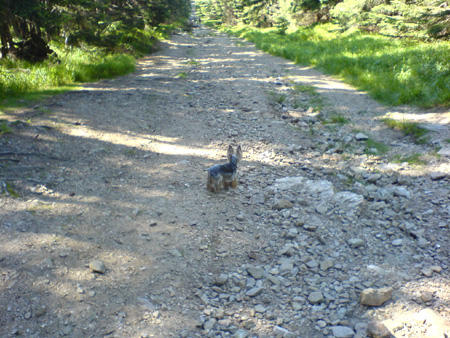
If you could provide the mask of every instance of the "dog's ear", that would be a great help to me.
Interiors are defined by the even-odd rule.
[[[234,151],[232,145],[229,145],[228,149],[227,154],[228,161],[231,161],[232,156],[234,153]]]
[[[238,160],[241,160],[242,158],[243,153],[242,150],[241,145],[239,145],[236,150],[236,158],[237,156]]]

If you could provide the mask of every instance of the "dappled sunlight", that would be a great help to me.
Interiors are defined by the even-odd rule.
[[[65,132],[67,135],[84,138],[97,139],[98,141],[107,142],[108,144],[121,145],[161,154],[172,155],[197,156],[208,158],[212,158],[211,150],[197,147],[190,147],[175,143],[180,142],[177,138],[140,134],[131,135],[125,133],[101,131],[84,125],[76,128],[68,128]]]
[[[419,112],[415,113],[411,112],[387,112],[384,116],[380,116],[379,119],[388,118],[393,119],[399,121],[406,121],[411,122],[433,124],[442,125],[446,125],[450,129],[450,110],[445,112]]]
[[[415,240],[400,228],[404,220],[428,228],[428,214],[416,215],[413,209],[420,196],[421,210],[447,201],[430,201],[420,194],[426,187],[426,168],[418,170],[407,163],[393,163],[383,154],[369,154],[366,143],[354,137],[360,131],[376,139],[387,127],[370,117],[370,127],[352,104],[363,94],[335,80],[253,50],[206,42],[203,49],[187,35],[177,35],[166,49],[138,62],[139,68],[135,74],[112,80],[86,85],[85,90],[56,99],[50,113],[40,116],[34,124],[52,125],[47,129],[26,129],[29,151],[45,153],[54,151],[55,159],[15,157],[23,163],[12,163],[11,168],[21,170],[21,199],[0,198],[4,227],[0,229],[0,262],[18,275],[15,290],[24,289],[27,295],[9,300],[12,318],[21,324],[55,322],[52,333],[63,330],[58,325],[71,324],[79,337],[94,333],[105,336],[130,337],[146,336],[164,337],[180,335],[182,329],[189,335],[206,336],[243,328],[248,335],[273,336],[275,325],[294,331],[298,335],[307,325],[312,333],[318,319],[346,325],[364,311],[356,298],[362,287],[392,283],[407,300],[415,300],[422,287],[420,278],[401,280],[412,268],[397,254],[405,248],[391,245],[392,240],[402,237],[406,248],[420,259],[426,256],[428,248],[415,247]],[[238,186],[212,193],[207,190],[205,168],[227,162],[227,147],[242,144],[243,157],[238,166]],[[350,211],[338,201],[320,199],[322,182],[337,196],[342,193],[354,194],[362,203]],[[31,298],[50,305],[45,315],[24,320],[23,312]],[[400,188],[415,197],[393,196],[381,201],[365,198],[372,190]],[[309,100],[309,88],[302,92],[300,86],[314,86],[321,95],[334,95],[340,99],[327,106]],[[447,279],[443,273],[432,277],[431,292],[445,304],[449,297],[441,292]],[[389,275],[378,278],[364,268],[368,261],[388,267]],[[278,191],[275,187],[278,181],[295,177],[308,183]],[[326,299],[320,304],[310,304],[308,297],[311,290],[327,291]],[[106,274],[91,272],[88,264],[94,260],[102,260],[106,266]],[[401,299],[394,297],[386,306],[386,311],[401,311]],[[433,158],[435,170],[450,172],[449,163]],[[365,240],[362,249],[350,247],[346,240],[353,237]],[[280,211],[274,207],[280,197],[293,205]],[[349,119],[342,123],[332,122],[328,111]],[[263,273],[254,279],[248,269],[257,266]],[[224,273],[228,281],[219,285],[214,280]],[[330,266],[323,270],[319,263],[329,258]],[[295,97],[297,106],[290,106],[289,95]],[[434,183],[445,192],[445,181]],[[255,286],[260,294],[247,295]],[[416,177],[421,180],[419,189],[414,186]],[[342,323],[335,315],[345,312]],[[445,243],[439,237],[429,242]],[[281,265],[285,259],[293,265]]]

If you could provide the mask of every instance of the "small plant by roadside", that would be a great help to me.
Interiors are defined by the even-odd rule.
[[[364,151],[365,154],[370,155],[381,155],[385,154],[390,150],[389,146],[381,142],[379,142],[369,138],[369,139],[366,140],[366,147]]]
[[[405,136],[409,136],[413,138],[416,144],[422,144],[427,143],[428,140],[424,137],[429,131],[423,128],[416,122],[402,121],[398,121],[390,118],[386,118],[382,120],[388,127],[402,131]]]
[[[343,116],[338,114],[339,115],[332,115],[329,120],[324,120],[323,123],[326,124],[346,124],[350,123],[350,120],[347,118]]]
[[[398,155],[394,156],[393,161],[395,163],[401,163],[405,162],[411,165],[425,165],[427,162],[420,157],[423,155],[417,153],[412,155],[404,156]]]
[[[302,93],[307,95],[309,99],[309,103],[308,104],[315,107],[315,110],[321,111],[325,105],[323,98],[317,91],[315,87],[306,85],[300,85],[296,84],[298,85],[294,85],[294,90],[298,93]]]
[[[8,134],[12,132],[12,130],[9,126],[7,122],[4,122],[0,121],[0,134]]]
[[[275,103],[281,104],[285,102],[287,98],[287,95],[283,93],[269,92],[268,94]]]
[[[181,72],[177,74],[177,77],[180,78],[184,79],[187,78],[188,74],[185,72]]]

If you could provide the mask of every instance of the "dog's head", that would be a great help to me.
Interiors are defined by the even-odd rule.
[[[242,149],[240,144],[236,149],[235,151],[232,146],[233,145],[229,145],[228,150],[227,157],[229,162],[235,165],[242,159]]]

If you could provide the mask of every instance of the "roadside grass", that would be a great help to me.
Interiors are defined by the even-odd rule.
[[[411,165],[425,165],[427,162],[425,160],[421,159],[422,154],[411,154],[413,155],[405,156],[397,155],[393,158],[392,162],[397,163],[401,163],[405,162]]]
[[[350,119],[338,114],[336,114],[330,116],[329,120],[326,120],[322,121],[322,124],[347,124],[351,122]]]
[[[18,98],[23,99],[34,99],[44,96],[66,91],[72,89],[72,85],[82,82],[93,81],[105,78],[110,78],[132,72],[135,68],[135,60],[133,56],[124,54],[109,54],[99,49],[93,48],[88,50],[79,48],[71,50],[52,46],[58,55],[58,59],[52,58],[42,63],[33,64],[28,62],[8,59],[4,59],[0,61],[0,101],[8,100],[1,103],[3,104],[10,102],[14,99]]]
[[[222,27],[229,34],[241,37],[253,42],[258,48],[277,56],[292,60],[297,63],[315,66],[327,73],[335,75],[359,89],[367,92],[373,97],[383,103],[391,105],[412,104],[426,107],[450,104],[450,57],[450,42],[426,42],[410,39],[396,39],[375,34],[369,34],[354,30],[341,33],[338,26],[331,24],[323,24],[300,28],[283,35],[277,34],[277,28],[266,28],[262,29],[246,26]]]
[[[57,41],[51,41],[50,48],[56,52],[47,60],[41,63],[34,63],[6,58],[0,60],[0,106],[8,105],[16,99],[31,100],[74,89],[74,86],[83,82],[96,81],[102,79],[111,78],[130,73],[135,70],[135,59],[151,52],[154,48],[155,43],[159,40],[167,39],[172,31],[182,27],[182,22],[174,24],[164,25],[144,30],[135,30],[128,32],[118,30],[108,31],[110,35],[101,39],[106,44],[101,47],[95,47],[95,40],[91,46],[85,45],[78,47],[65,47],[64,43]],[[110,46],[104,41],[110,41]]]
[[[409,136],[413,138],[414,142],[417,144],[424,144],[428,142],[428,140],[425,136],[429,131],[421,127],[418,123],[406,121],[399,121],[389,118],[381,119],[388,127],[402,131],[405,136]]]
[[[9,126],[7,122],[3,121],[0,121],[0,135],[3,134],[8,134],[12,132],[12,130]]]
[[[365,155],[381,155],[385,154],[390,150],[389,146],[381,142],[379,142],[369,138],[365,141],[366,143],[366,147],[364,151]]]
[[[324,108],[325,104],[323,98],[317,91],[315,87],[306,85],[300,85],[298,84],[293,87],[295,92],[306,94],[308,97],[308,104],[312,105],[315,109],[320,111]]]
[[[268,95],[272,101],[277,103],[280,104],[284,103],[286,101],[287,97],[288,96],[284,93],[279,93],[271,91],[267,93],[269,94]]]

